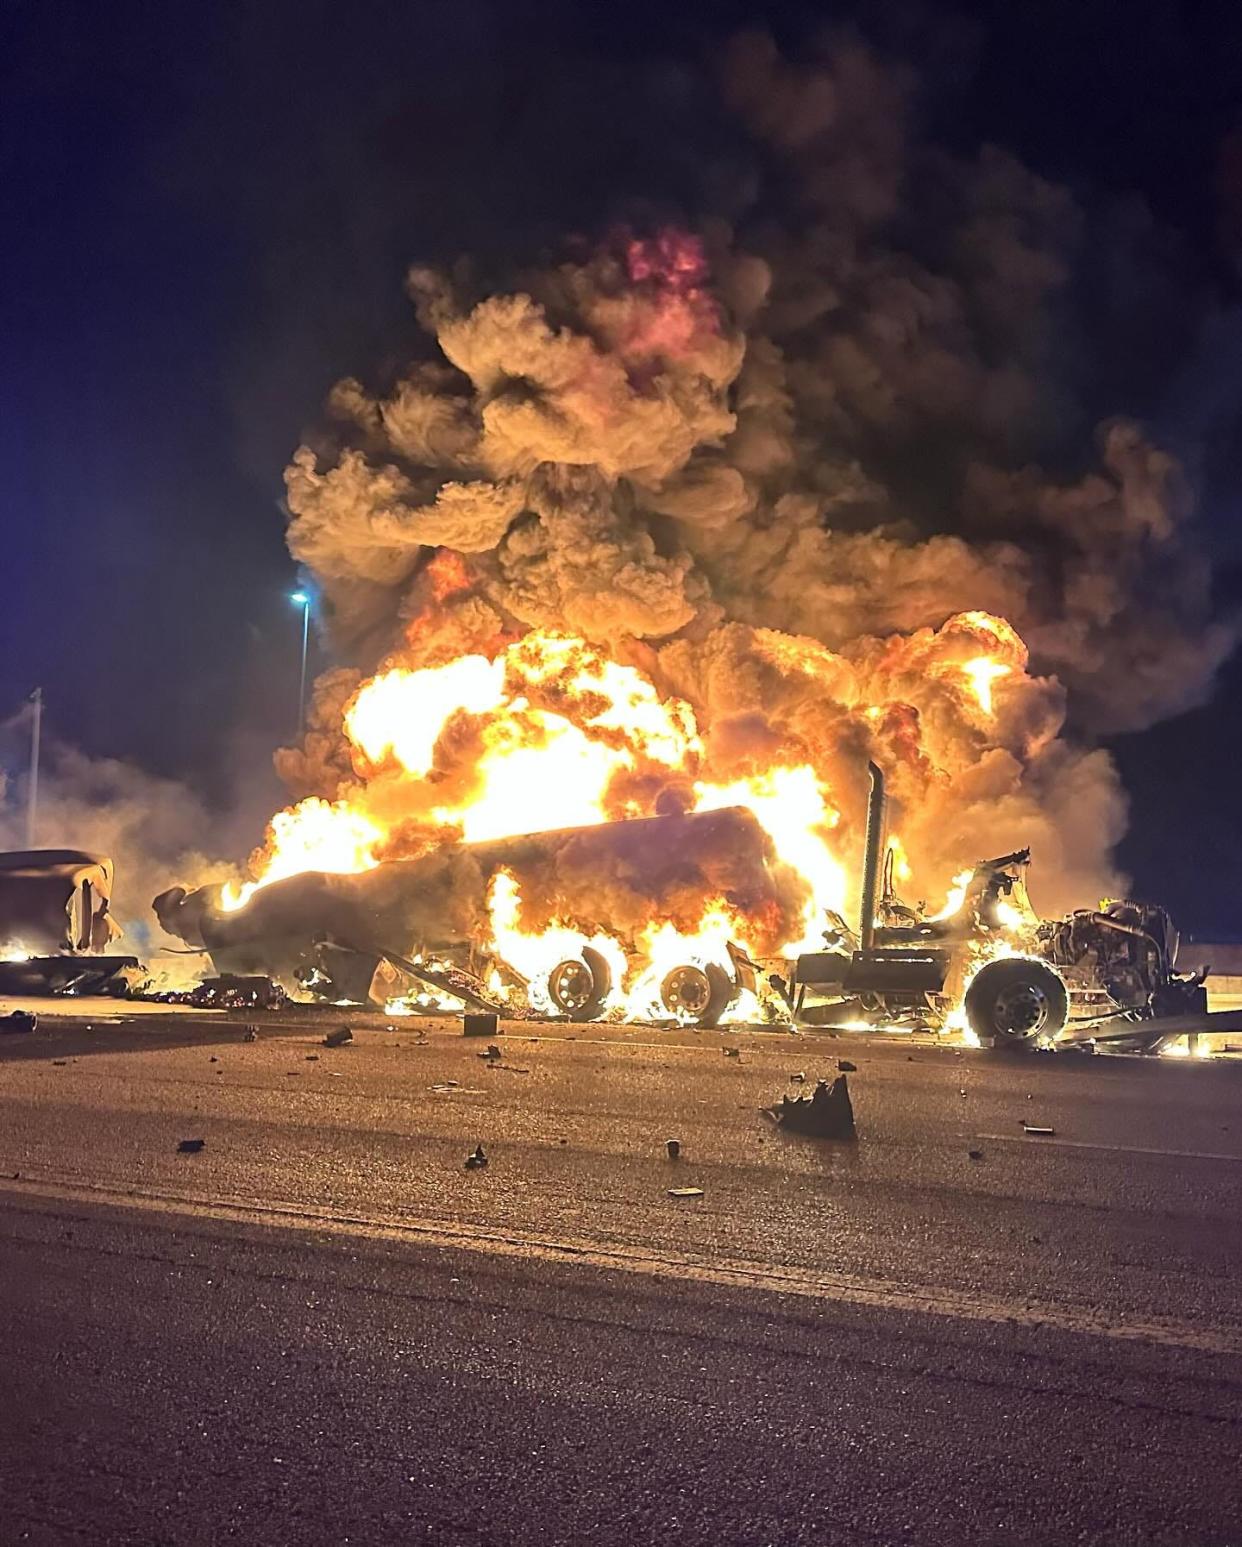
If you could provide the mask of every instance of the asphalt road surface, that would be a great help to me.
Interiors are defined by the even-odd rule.
[[[515,1028],[492,1063],[451,1027],[359,1021],[352,1046],[321,1045],[340,1015],[251,1016],[258,1041],[225,1016],[54,1023],[0,1041],[0,1543],[70,1543],[678,1543],[1240,1543],[1239,1435],[1242,1412],[1242,1068],[1209,1063],[1052,1056],[1013,1059],[883,1038]],[[758,1110],[834,1069],[847,1058],[859,1138],[831,1144],[785,1135]],[[468,1171],[464,1158],[481,1141],[490,1163]]]

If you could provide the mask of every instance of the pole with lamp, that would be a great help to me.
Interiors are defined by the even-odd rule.
[[[301,653],[301,664],[298,703],[298,732],[299,738],[304,733],[305,723],[305,703],[309,625],[311,597],[308,592],[300,590],[290,594],[290,601],[302,608]]]
[[[29,701],[32,707],[31,724],[31,744],[27,798],[26,840],[28,850],[34,850],[37,819],[41,731],[43,700],[42,687],[34,689]]]

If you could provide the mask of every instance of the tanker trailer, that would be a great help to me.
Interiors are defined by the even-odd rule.
[[[496,1008],[485,986],[495,969],[506,983],[528,984],[490,948],[489,894],[497,872],[507,871],[519,885],[527,928],[565,923],[586,937],[603,932],[621,944],[629,968],[637,966],[641,931],[654,920],[692,928],[713,901],[772,927],[792,907],[788,880],[776,878],[772,842],[749,810],[729,808],[703,813],[680,813],[468,843],[450,843],[419,858],[387,860],[357,874],[302,873],[259,887],[242,907],[225,907],[223,887],[171,888],[152,903],[163,929],[208,954],[218,974],[271,976],[291,991],[351,1002],[389,998],[393,971],[407,973],[470,1003]],[[743,987],[754,987],[751,966],[742,951],[729,951],[729,966],[686,960],[665,973],[658,988],[661,1004],[671,1019],[713,1025]],[[588,947],[556,964],[548,976],[547,994],[557,1013],[579,1021],[602,1015],[614,984],[607,960]]]

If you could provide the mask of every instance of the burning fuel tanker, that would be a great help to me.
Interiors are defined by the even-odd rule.
[[[750,810],[728,808],[444,846],[418,859],[385,861],[357,874],[300,873],[257,889],[241,907],[231,907],[224,887],[174,888],[154,899],[161,926],[193,947],[207,950],[218,973],[272,975],[289,987],[332,999],[392,1001],[411,989],[426,1001],[428,989],[445,1000],[527,1006],[588,1020],[611,1010],[712,1023],[740,1000],[741,977],[751,962],[733,937],[747,935],[770,952],[796,908],[802,890]],[[529,935],[518,928],[522,895],[542,897],[574,927],[561,922]]]
[[[438,978],[474,996],[514,994],[569,1014],[716,1014],[720,971],[744,998],[739,960],[790,962],[822,951],[834,917],[853,912],[864,861],[869,762],[884,772],[890,812],[881,870],[910,897],[919,929],[951,915],[963,857],[1033,849],[1042,911],[1126,891],[1111,854],[1124,826],[1124,795],[1097,733],[1136,728],[1201,698],[1233,635],[1211,619],[1207,573],[1182,533],[1188,509],[1177,462],[1121,419],[1100,425],[1097,448],[1065,447],[1050,467],[1043,401],[1060,402],[1061,375],[1042,381],[1044,342],[1061,332],[1067,264],[1042,244],[1069,227],[1042,183],[996,163],[959,170],[962,199],[930,199],[921,219],[948,222],[907,251],[895,221],[910,169],[882,67],[863,52],[845,61],[848,101],[883,115],[851,144],[853,118],[810,140],[773,133],[779,103],[795,100],[773,59],[753,61],[737,82],[772,81],[771,113],[743,94],[732,104],[774,158],[798,150],[773,189],[805,198],[782,235],[776,199],[702,229],[617,230],[487,289],[470,267],[410,271],[409,288],[424,339],[378,387],[344,378],[286,470],[289,550],[304,574],[332,667],[316,681],[299,742],[275,754],[288,794],[240,883],[162,895],[160,922],[227,970],[275,970],[331,997],[356,998]],[[807,102],[844,100],[828,60]],[[851,204],[860,165],[886,196]],[[818,980],[853,992],[833,949]]]

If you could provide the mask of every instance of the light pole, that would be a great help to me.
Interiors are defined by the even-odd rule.
[[[31,747],[29,768],[26,837],[28,851],[34,849],[37,818],[41,724],[43,701],[41,687],[35,689],[30,698],[32,709]]]
[[[291,594],[290,599],[295,605],[299,605],[302,609],[301,664],[298,704],[298,736],[303,735],[305,722],[305,703],[308,639],[311,598],[308,592],[298,591]]]

